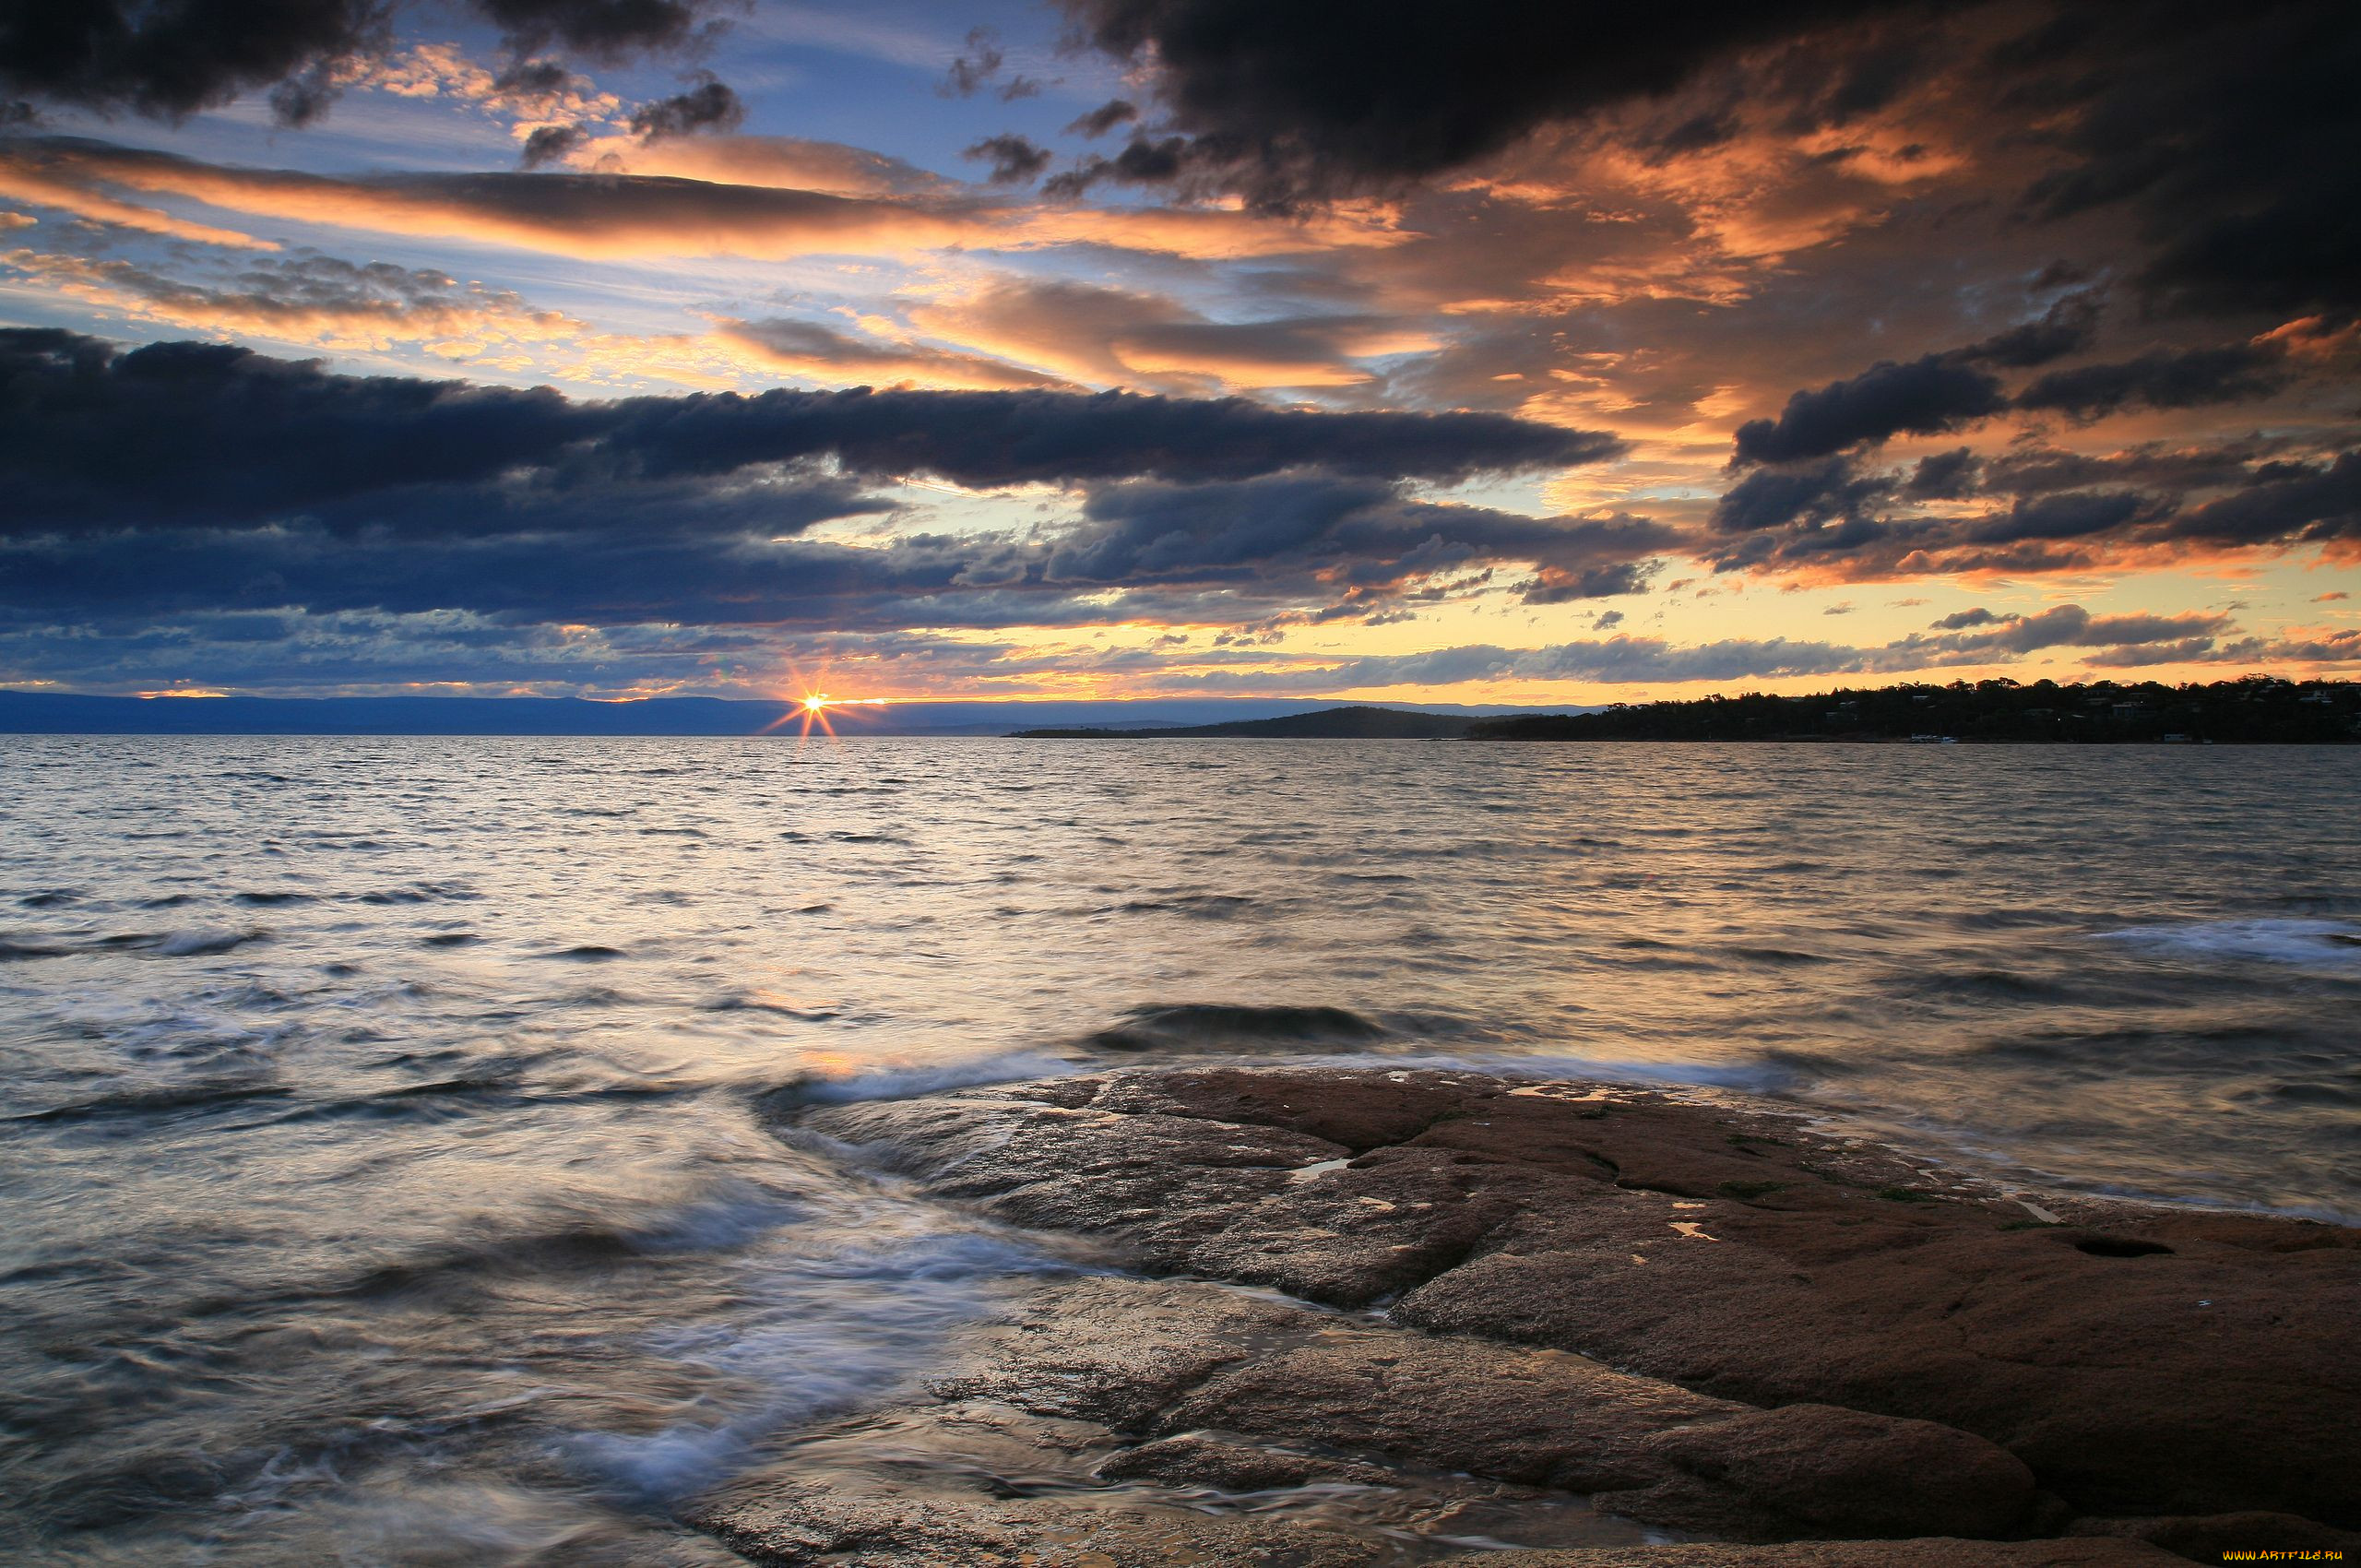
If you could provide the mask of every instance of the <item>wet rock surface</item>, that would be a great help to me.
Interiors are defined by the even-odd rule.
[[[1281,1439],[1330,1465],[1463,1471],[1489,1484],[1590,1494],[1599,1510],[1688,1534],[1757,1541],[1873,1537],[2056,1537],[2117,1521],[2273,1513],[2312,1530],[2355,1525],[2361,1463],[2361,1256],[2355,1233],[2331,1225],[1978,1191],[1882,1149],[1815,1135],[1793,1117],[1652,1091],[1418,1069],[1145,1069],[809,1111],[790,1135],[835,1139],[1013,1223],[1115,1237],[1145,1271],[1205,1280],[1088,1279],[1045,1288],[1016,1318],[981,1336],[937,1394],[1098,1428],[1130,1448],[1110,1471],[1245,1484]],[[2100,1562],[2158,1558],[2129,1531],[2031,1543],[2041,1550],[2146,1553],[2109,1556],[1923,1556],[1693,1558],[1704,1562]]]
[[[1767,1547],[1690,1543],[1624,1550],[1503,1551],[1466,1560],[1469,1568],[1479,1561],[1487,1568],[2168,1568],[2183,1560],[2138,1542],[2069,1540],[2006,1542],[1952,1539],[1923,1539],[1866,1542],[1806,1542]]]
[[[1642,1547],[1654,1534],[1638,1522],[1742,1537],[2004,1528],[2023,1515],[2031,1480],[2005,1453],[1947,1429],[1812,1407],[1764,1413],[1617,1373],[1562,1352],[1444,1338],[1207,1281],[1109,1277],[1056,1282],[1032,1290],[1002,1320],[968,1335],[922,1396],[813,1431],[771,1467],[698,1502],[688,1518],[757,1563],[1139,1565],[1232,1563],[1357,1568],[1448,1560],[1473,1547]],[[2146,1545],[2080,1543],[2093,1563],[2156,1558]]]
[[[1105,1292],[1076,1301],[1052,1291],[966,1349],[964,1372],[902,1406],[842,1420],[808,1434],[770,1466],[694,1503],[684,1516],[751,1562],[766,1564],[854,1564],[871,1568],[1008,1563],[1036,1568],[1158,1568],[1177,1564],[1240,1564],[1253,1568],[1380,1568],[1454,1558],[1475,1545],[1643,1543],[1640,1526],[1597,1514],[1567,1495],[1409,1465],[1361,1462],[1294,1436],[1265,1440],[1237,1432],[1183,1431],[1148,1441],[1093,1420],[1044,1412],[1104,1403],[1072,1384],[1121,1360],[1119,1343],[1078,1351],[1092,1330],[1119,1331],[1145,1312],[1170,1320],[1194,1304],[1160,1296],[1147,1282],[1128,1304]],[[1054,1315],[1058,1348],[1039,1361],[1010,1360],[1010,1336],[1028,1337]],[[1019,1406],[978,1391],[1023,1382],[1035,1391]],[[1070,1380],[1067,1400],[1047,1381],[1062,1369]],[[1176,1368],[1162,1359],[1149,1385]]]
[[[1098,1420],[1122,1435],[1221,1433],[1294,1443],[1358,1461],[1365,1477],[1371,1460],[1592,1497],[1596,1508],[1649,1524],[1755,1539],[1821,1535],[2002,1534],[2028,1517],[2035,1504],[2033,1479],[2019,1462],[1985,1441],[1940,1426],[1808,1405],[1768,1412],[1621,1373],[1565,1352],[1417,1332],[1200,1282],[1110,1278],[1079,1282],[1038,1294],[1019,1320],[979,1348],[979,1370],[938,1382],[939,1394],[992,1399],[1034,1414]]]

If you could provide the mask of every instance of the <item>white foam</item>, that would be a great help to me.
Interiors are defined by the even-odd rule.
[[[813,1077],[793,1086],[794,1098],[813,1104],[840,1104],[909,1098],[950,1089],[1074,1075],[1085,1068],[1065,1058],[1036,1052],[1013,1052],[946,1062],[903,1066],[836,1077]]]
[[[2160,954],[2198,958],[2221,958],[2314,966],[2361,966],[2361,926],[2331,920],[2289,918],[2149,925],[2095,933],[2094,938]]]
[[[724,1191],[681,1206],[629,1232],[628,1239],[635,1249],[652,1253],[718,1251],[735,1247],[802,1217],[803,1208],[749,1183],[732,1183]]]
[[[1326,1059],[1323,1064],[1478,1073],[1500,1077],[1580,1080],[1717,1088],[1768,1095],[1793,1087],[1799,1074],[1792,1067],[1760,1061],[1719,1063],[1611,1059],[1560,1053],[1482,1053],[1478,1054],[1370,1055]]]
[[[789,1424],[858,1408],[908,1384],[940,1363],[948,1336],[995,1308],[998,1285],[1014,1277],[1065,1271],[1071,1266],[1009,1238],[980,1230],[923,1231],[884,1245],[854,1245],[776,1262],[760,1269],[748,1293],[760,1310],[730,1324],[666,1336],[654,1347],[669,1357],[721,1372],[745,1391],[710,1420],[684,1420],[647,1434],[585,1433],[569,1440],[567,1450],[578,1466],[634,1498],[662,1502],[713,1486],[745,1462],[765,1435]],[[870,1217],[885,1232],[912,1218],[908,1212]]]

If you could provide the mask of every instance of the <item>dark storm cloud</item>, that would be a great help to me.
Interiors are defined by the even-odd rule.
[[[2076,298],[2041,317],[1968,347],[1927,355],[1909,362],[1880,362],[1857,375],[1792,394],[1777,418],[1749,421],[1735,432],[1734,465],[1796,463],[1881,443],[1898,434],[1938,434],[1961,430],[2009,410],[2059,414],[2088,422],[2136,407],[2183,409],[2269,398],[2293,382],[2284,349],[2271,340],[2189,350],[2156,350],[2125,362],[2084,365],[2045,374],[2012,397],[1984,364],[2020,368],[2036,366],[2088,347],[2095,328],[2096,308]]]
[[[1970,448],[1963,446],[1947,452],[1931,455],[1918,459],[1903,487],[1903,493],[1913,500],[1959,500],[1975,493],[1982,472],[1981,464]]]
[[[962,157],[973,160],[988,160],[991,165],[988,177],[993,184],[1028,183],[1047,169],[1053,155],[1020,134],[1006,133],[978,141],[963,150]]]
[[[387,52],[399,16],[418,7],[409,0],[57,0],[0,8],[0,89],[38,101],[174,119],[227,102],[250,89],[273,89],[273,106],[282,121],[300,125],[318,117],[334,97],[337,67]],[[706,0],[468,0],[469,8],[502,30],[509,51],[520,56],[552,47],[608,61],[682,47],[698,34]]]
[[[2138,448],[2108,457],[2040,450],[1989,458],[1979,484],[1972,472],[1934,498],[1914,488],[1916,472],[1862,473],[1843,457],[1809,466],[1753,469],[1723,497],[1712,517],[1716,542],[1692,541],[1691,549],[1720,570],[1808,571],[1855,578],[1987,570],[2028,573],[2103,568],[2145,551],[2173,558],[2205,550],[2348,548],[2361,538],[2361,452],[2302,460],[2273,459],[2274,442],[2252,438],[2209,448]],[[1971,500],[2006,497],[2007,505],[1972,516],[1913,514],[1910,505],[1925,499]],[[1947,454],[1921,461],[1918,470],[1959,457]]]
[[[526,170],[535,170],[555,161],[560,161],[588,139],[587,133],[575,126],[552,125],[537,127],[528,137],[521,148],[520,162]]]
[[[2091,295],[2071,295],[2057,303],[2038,320],[2023,323],[1956,352],[1957,359],[2011,368],[2032,368],[2088,348],[2094,338],[2100,312],[2099,303]]]
[[[2169,502],[2136,492],[2074,492],[2016,501],[2007,512],[1988,516],[1960,532],[1964,541],[1981,544],[2003,543],[2024,540],[2068,540],[2118,532],[2134,522],[2154,522],[2171,512]]]
[[[701,133],[720,133],[735,130],[745,119],[745,107],[732,89],[707,74],[693,89],[645,104],[634,113],[630,122],[631,131],[647,141]]]
[[[2172,616],[2133,614],[2095,617],[2081,606],[2069,604],[2032,615],[1994,613],[1980,608],[1944,618],[1934,624],[1942,636],[1907,637],[1891,647],[1914,652],[1972,655],[1979,658],[2023,655],[2058,647],[2120,648],[2150,645],[2183,643],[2210,636],[2229,625],[2228,614],[2189,613]]]
[[[160,343],[129,352],[57,329],[0,329],[0,484],[13,496],[6,525],[17,533],[154,522],[257,523],[320,505],[364,509],[373,496],[440,485],[493,485],[526,471],[577,492],[610,482],[716,481],[756,466],[833,460],[853,472],[884,477],[928,473],[972,486],[1156,476],[1177,481],[1237,480],[1309,465],[1347,475],[1456,480],[1485,472],[1595,461],[1619,449],[1613,438],[1489,415],[1287,411],[1247,401],[1042,392],[768,392],[575,402],[548,388],[520,390],[408,378],[348,376],[220,344]]]
[[[2361,451],[2348,451],[2323,464],[2275,463],[2262,466],[2248,486],[2192,508],[2173,520],[2167,531],[2173,538],[2236,545],[2272,541],[2318,542],[2361,540]]]
[[[1406,498],[1393,483],[1308,474],[1281,474],[1232,483],[1185,485],[1144,481],[1094,489],[1085,505],[1083,525],[1061,540],[1047,564],[1047,576],[1063,583],[1130,581],[1252,582],[1279,567],[1322,571],[1331,581],[1378,588],[1477,561],[1527,560],[1543,568],[1552,586],[1571,589],[1587,580],[1603,592],[1632,591],[1634,563],[1680,542],[1675,531],[1647,519],[1622,517],[1602,520],[1539,518],[1474,506],[1435,505]]]
[[[1655,563],[1644,560],[1616,562],[1570,570],[1547,571],[1522,587],[1521,602],[1533,605],[1548,605],[1644,592],[1658,568]]]
[[[1986,608],[1978,606],[1942,617],[1932,624],[1936,631],[1952,631],[1989,624],[2001,621],[2003,617]]]
[[[1879,444],[1899,434],[1933,434],[1957,430],[2003,410],[2009,402],[1998,378],[1949,354],[1930,354],[1906,363],[1881,362],[1856,376],[1792,395],[1777,419],[1750,421],[1736,431],[1736,463],[1781,463],[1825,457],[1854,446]]]
[[[1229,192],[1273,208],[1399,188],[1501,153],[1531,132],[1684,88],[1691,92],[1655,123],[1643,113],[1620,129],[1648,159],[1703,152],[1747,136],[1749,124],[1791,137],[1810,135],[1914,99],[1946,104],[1968,140],[1989,143],[2011,185],[1987,194],[2036,222],[2118,219],[2128,283],[2151,305],[2173,313],[2351,316],[2361,308],[2361,37],[2344,0],[2284,0],[2236,9],[2201,0],[2165,0],[2134,8],[2052,0],[2018,4],[1757,3],[1549,9],[1513,0],[1481,0],[1441,13],[1410,0],[1352,7],[1236,0],[1062,0],[1084,42],[1144,73],[1174,138],[1145,144],[1130,166],[1090,159],[1070,175],[1082,187],[1100,180],[1161,181],[1183,194]],[[2030,334],[2019,351],[2045,351]]]
[[[902,535],[881,546],[792,537],[801,520],[881,509],[831,476],[805,474],[769,485],[763,495],[711,495],[689,487],[616,486],[556,497],[443,485],[397,497],[410,521],[376,517],[364,529],[306,517],[262,529],[120,528],[0,538],[0,609],[40,617],[122,621],[196,613],[460,612],[516,624],[746,625],[856,628],[1096,624],[1133,617],[1252,624],[1281,612],[1296,622],[1392,618],[1406,587],[1486,559],[1539,559],[1569,584],[1586,576],[1596,592],[1624,591],[1645,575],[1631,561],[1669,536],[1634,519],[1596,524],[1410,503],[1385,486],[1302,478],[1213,487],[1206,496],[1152,483],[1098,491],[1075,525],[1034,534]]]
[[[2126,362],[2088,365],[2047,374],[2030,385],[2013,399],[2017,409],[2038,412],[2059,412],[2078,420],[2094,420],[2133,406],[2181,409],[2257,399],[2275,394],[2291,380],[2275,344],[2239,344],[2187,350],[2154,350]]]
[[[1755,469],[1722,495],[1712,515],[1711,527],[1719,534],[1756,533],[1800,523],[1818,524],[1839,518],[1857,517],[1892,494],[1892,481],[1883,476],[1860,474],[1849,460],[1839,456],[1810,466]]]
[[[1191,172],[1268,205],[1392,188],[1501,149],[1541,124],[1678,86],[1703,66],[1746,46],[1880,11],[1924,8],[1877,0],[1757,0],[1671,6],[1593,7],[1577,14],[1514,0],[1475,0],[1441,14],[1419,0],[1381,0],[1355,6],[1269,4],[1266,0],[1062,0],[1086,43],[1129,65],[1153,65],[1159,101],[1187,141],[1178,148],[1173,178]]]
[[[644,51],[678,48],[689,43],[703,28],[713,25],[703,20],[712,8],[707,0],[469,0],[476,8],[502,28],[512,47],[526,54],[555,43],[596,58],[620,60]]]
[[[312,614],[464,612],[509,624],[780,625],[866,629],[1081,624],[1148,615],[1240,624],[1280,613],[1332,620],[1398,615],[1405,593],[1485,582],[1490,563],[1532,563],[1541,574],[1527,592],[1626,591],[1677,534],[1643,518],[1552,519],[1414,499],[1402,476],[1444,477],[1601,455],[1611,441],[1492,416],[1295,413],[1235,399],[1202,402],[1120,395],[771,392],[574,402],[552,391],[339,374],[227,346],[169,342],[129,352],[61,330],[0,330],[0,489],[12,498],[0,531],[0,609],[65,620],[303,611]],[[1085,487],[1081,515],[1009,531],[896,534],[853,545],[808,533],[817,523],[906,509],[863,489],[860,477],[919,473],[979,485],[1047,479]]]
[[[1115,99],[1079,117],[1064,127],[1067,133],[1091,137],[1102,136],[1121,125],[1136,121],[1140,117],[1137,106],[1127,100]]]
[[[1191,151],[1185,138],[1180,137],[1152,137],[1136,134],[1113,159],[1093,154],[1073,168],[1051,178],[1044,186],[1045,194],[1065,199],[1077,199],[1101,182],[1132,185],[1166,185],[1180,180]]]
[[[952,624],[968,619],[955,610],[921,612],[930,597],[955,589],[969,558],[940,540],[918,540],[890,552],[736,534],[694,539],[663,526],[659,508],[641,523],[585,533],[575,525],[562,540],[544,531],[511,531],[512,520],[479,514],[478,524],[498,530],[432,542],[373,531],[353,537],[303,525],[266,530],[132,532],[0,542],[0,605],[61,617],[148,618],[204,611],[421,613],[450,610],[513,621],[604,625],[637,624],[856,625],[892,624],[917,612]]]
[[[2197,0],[2172,0],[2138,8],[2062,6],[1989,62],[2017,106],[2063,124],[2053,135],[2070,157],[2028,193],[2029,209],[2047,219],[2113,209],[2128,212],[2153,250],[2135,279],[2153,303],[2167,309],[2213,314],[2326,312],[2348,316],[2361,307],[2361,35],[2348,6],[2327,0],[2228,8]]]
[[[2244,439],[2199,446],[2145,445],[2109,455],[2092,455],[2045,447],[2008,451],[1989,457],[1984,465],[1985,490],[1997,494],[2036,494],[2096,486],[2136,486],[2175,493],[2246,484],[2256,463],[2272,456],[2280,444],[2264,439]]]
[[[1006,58],[991,29],[976,28],[967,34],[963,51],[951,62],[938,91],[944,96],[971,97],[999,73]]]

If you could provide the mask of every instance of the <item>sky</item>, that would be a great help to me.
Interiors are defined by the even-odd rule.
[[[1057,699],[1265,697],[1570,705],[1910,681],[2351,677],[2361,661],[2361,25],[2342,4],[1772,3],[1653,6],[990,0],[66,0],[0,15],[0,686],[33,692]]]

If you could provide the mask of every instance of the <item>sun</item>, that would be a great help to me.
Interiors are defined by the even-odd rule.
[[[829,698],[824,694],[813,694],[802,697],[802,707],[807,714],[817,715],[823,712],[829,705]]]

